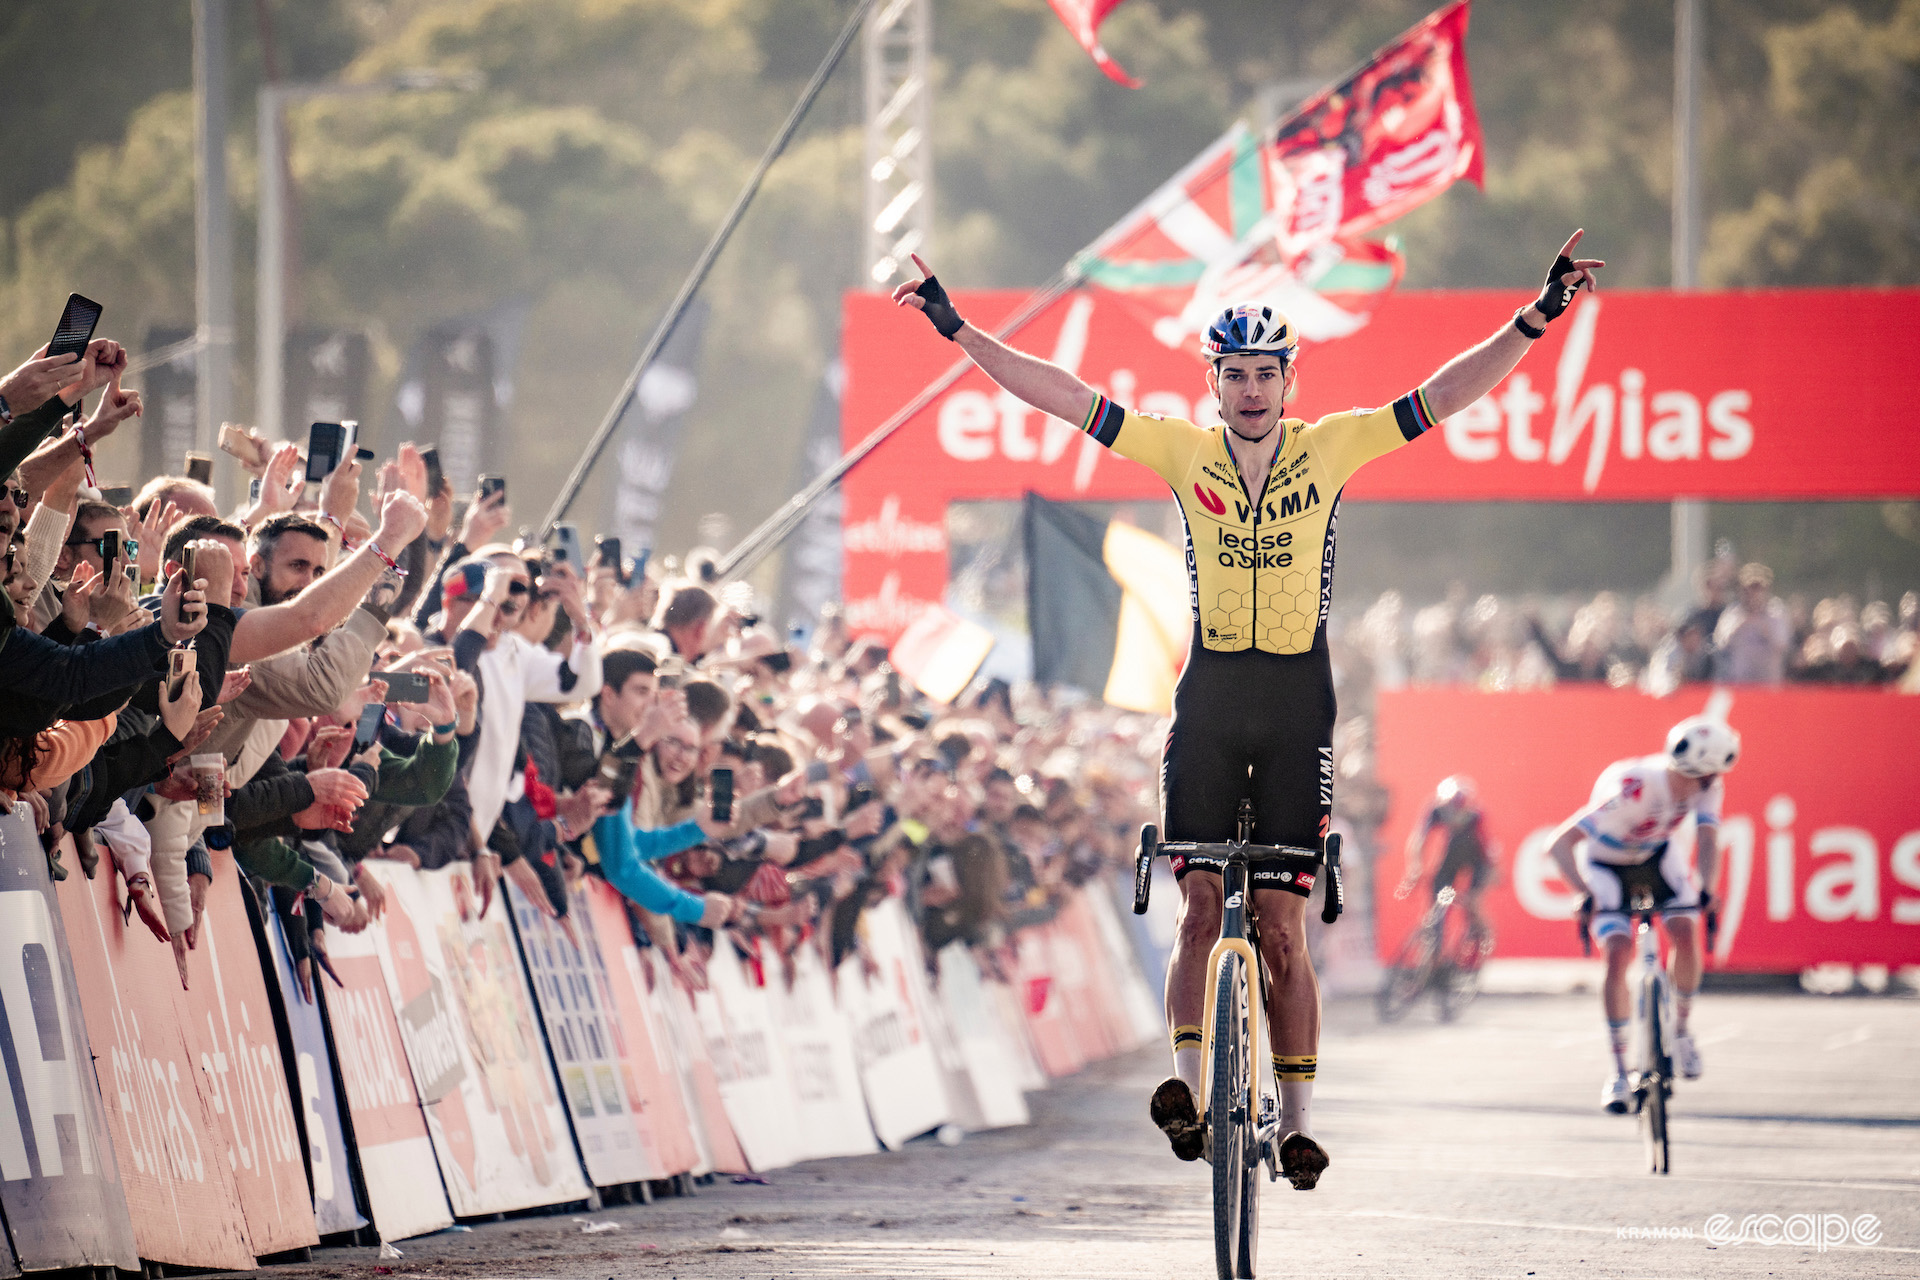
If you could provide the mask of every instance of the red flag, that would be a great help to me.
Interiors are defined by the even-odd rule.
[[[1461,178],[1482,184],[1483,143],[1472,95],[1465,45],[1469,15],[1469,0],[1455,0],[1376,53],[1368,63],[1345,80],[1311,98],[1277,127],[1265,150],[1274,199],[1277,237],[1282,258],[1295,262],[1339,240],[1351,240],[1413,209]]]
[[[1121,0],[1049,0],[1061,20],[1099,67],[1111,79],[1124,87],[1138,88],[1141,84],[1128,75],[1107,53],[1099,42],[1097,34],[1100,25]]]

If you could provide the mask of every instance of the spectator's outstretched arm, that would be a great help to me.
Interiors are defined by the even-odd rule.
[[[1541,296],[1485,341],[1453,358],[1424,383],[1419,390],[1436,422],[1446,419],[1492,391],[1518,365],[1533,339],[1518,326],[1525,325],[1534,337],[1544,332],[1545,325],[1562,314],[1579,288],[1597,289],[1596,271],[1605,265],[1602,260],[1570,258],[1584,232],[1577,230],[1563,247],[1550,270]]]
[[[425,510],[418,500],[403,491],[388,494],[382,509],[380,526],[371,540],[292,599],[277,605],[248,610],[236,628],[230,659],[235,665],[268,658],[334,630],[352,614],[387,567],[385,556],[402,549],[417,536],[425,524]]]

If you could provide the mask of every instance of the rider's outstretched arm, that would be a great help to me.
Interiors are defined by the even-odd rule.
[[[929,267],[916,254],[913,260],[924,274],[897,288],[893,295],[894,303],[924,312],[942,335],[954,341],[997,384],[1032,407],[1074,424],[1084,424],[1098,394],[1077,376],[1048,361],[1017,350],[969,324],[960,317]]]
[[[1579,870],[1574,850],[1585,835],[1579,825],[1579,819],[1585,815],[1584,809],[1580,814],[1569,820],[1557,831],[1549,849],[1549,855],[1569,887],[1584,894],[1591,892]]]
[[[1491,391],[1517,366],[1533,339],[1544,333],[1545,325],[1560,315],[1580,288],[1597,289],[1596,272],[1605,262],[1591,259],[1574,260],[1569,256],[1585,232],[1576,230],[1561,251],[1549,272],[1541,297],[1520,312],[1494,335],[1450,360],[1421,386],[1420,391],[1436,422],[1462,410]]]

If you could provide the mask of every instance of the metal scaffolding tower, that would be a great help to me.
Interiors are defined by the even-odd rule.
[[[929,81],[931,0],[887,0],[867,21],[863,42],[864,57],[866,168],[863,265],[868,288],[885,288],[897,277],[911,272],[908,254],[927,251],[932,222],[931,86]]]

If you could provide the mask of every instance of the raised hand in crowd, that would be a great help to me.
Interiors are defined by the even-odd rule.
[[[360,483],[363,467],[358,458],[348,457],[322,482],[319,509],[323,520],[336,521],[344,527],[356,513],[360,492]]]
[[[188,734],[182,740],[181,748],[167,758],[169,767],[187,758],[210,738],[214,730],[223,720],[225,713],[220,706],[202,709],[194,719]],[[183,799],[194,798],[191,793],[183,797],[176,797]],[[231,787],[229,783],[227,794],[231,794]]]
[[[678,689],[661,689],[656,694],[633,731],[633,742],[643,750],[651,748],[672,728],[687,719],[687,707],[685,693]]]
[[[373,540],[387,555],[392,556],[412,543],[424,530],[427,516],[424,504],[407,491],[397,491],[385,494],[380,507],[380,523],[373,535]]]
[[[160,578],[163,565],[162,557],[167,534],[182,516],[177,503],[170,500],[163,503],[158,501],[151,503],[146,518],[140,517],[135,508],[123,508],[128,524],[129,536],[139,542],[138,575],[142,582],[155,582]]]
[[[200,679],[186,679],[181,681],[176,696],[168,689],[169,681],[159,681],[158,702],[161,720],[167,730],[176,740],[185,743],[192,734],[202,704],[202,688]]]
[[[160,623],[163,637],[170,643],[178,644],[197,635],[206,625],[208,595],[199,585],[189,589],[184,580],[184,574],[175,572],[169,579],[163,593]]]
[[[0,395],[16,413],[28,411],[38,407],[66,388],[79,382],[83,372],[81,358],[71,353],[53,357],[47,357],[44,344],[25,362],[0,380]]]
[[[311,771],[338,769],[344,763],[351,748],[354,732],[352,725],[329,724],[316,726],[308,740],[306,748],[307,767]]]
[[[241,521],[244,526],[251,528],[275,516],[293,510],[304,489],[304,476],[300,451],[297,445],[289,442],[280,444],[273,449],[261,477],[260,494],[254,505]]]
[[[226,672],[217,701],[222,704],[230,703],[239,697],[251,687],[252,679],[251,667],[239,666],[230,669]]]
[[[477,497],[469,506],[463,519],[459,541],[466,549],[473,550],[492,542],[511,522],[512,512],[503,489],[483,498]]]
[[[529,903],[549,918],[559,919],[560,915],[553,905],[539,874],[524,855],[505,865],[505,877],[514,883]]]
[[[379,920],[387,908],[387,894],[385,886],[373,873],[371,869],[364,861],[354,866],[353,873],[354,884],[366,906],[369,920]]]

